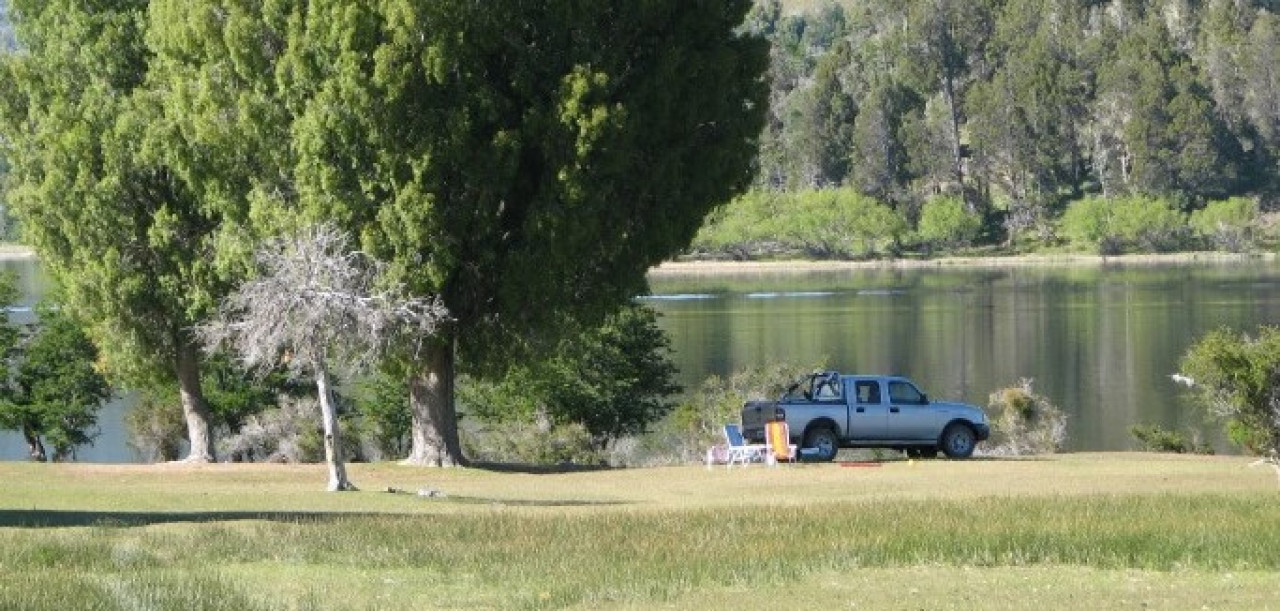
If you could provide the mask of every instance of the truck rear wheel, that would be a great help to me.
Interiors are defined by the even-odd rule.
[[[837,437],[831,429],[827,428],[816,428],[807,432],[804,439],[804,447],[817,449],[816,459],[824,461],[830,461],[834,459],[839,448],[839,442]]]

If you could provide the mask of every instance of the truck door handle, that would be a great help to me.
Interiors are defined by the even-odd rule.
[[[859,407],[855,409],[857,413],[863,413],[865,412],[865,408],[863,407]]]
[[[900,411],[898,407],[891,407],[890,410],[891,413],[899,413],[899,411]]]

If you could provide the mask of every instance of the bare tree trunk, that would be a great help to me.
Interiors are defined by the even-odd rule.
[[[961,141],[961,120],[959,102],[955,88],[955,78],[949,73],[949,69],[944,68],[944,74],[941,79],[941,88],[948,111],[948,119],[951,169],[952,177],[959,189],[967,211],[974,214],[979,212],[965,180],[963,152]]]
[[[328,374],[323,364],[317,364],[315,376],[321,409],[324,434],[324,443],[326,459],[329,471],[328,491],[332,492],[341,491],[353,491],[358,489],[349,481],[346,473],[341,445],[339,425],[329,382]]]
[[[210,414],[201,387],[197,349],[180,341],[177,357],[177,375],[181,400],[188,431],[189,453],[183,462],[205,463],[214,461],[214,453],[210,422]]]
[[[410,455],[403,463],[412,465],[444,467],[466,466],[467,462],[462,453],[458,434],[457,417],[454,400],[455,361],[455,346],[451,338],[438,343],[431,343],[425,350],[426,354],[422,368],[411,374],[409,383],[412,424],[412,446]]]
[[[47,456],[46,451],[38,434],[31,430],[27,426],[22,426],[22,433],[28,446],[30,459],[34,461],[43,462],[47,461]]]

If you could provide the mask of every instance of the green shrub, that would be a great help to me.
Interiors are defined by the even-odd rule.
[[[1276,456],[1280,449],[1280,390],[1280,327],[1261,326],[1254,337],[1224,328],[1211,332],[1190,348],[1181,363],[1182,374],[1194,380],[1194,389],[1200,404],[1213,416],[1225,422],[1229,439],[1251,453]]]
[[[1115,214],[1112,218],[1113,226],[1122,240],[1141,251],[1165,252],[1175,250],[1184,244],[1188,228],[1186,216],[1177,210],[1171,202],[1163,199],[1144,197],[1131,197],[1115,200]]]
[[[882,248],[893,249],[900,241],[907,229],[906,221],[888,206],[848,188],[803,191],[793,195],[793,206],[787,209],[783,219],[785,241],[801,248],[808,254],[823,258],[840,258],[873,256]]]
[[[567,464],[590,465],[603,464],[607,462],[605,453],[594,445],[592,436],[581,423],[553,424],[545,414],[537,414],[534,419],[507,420],[484,423],[473,422],[463,439],[466,455],[475,461],[494,463],[512,463],[532,465],[563,465]]]
[[[412,416],[408,406],[408,384],[404,378],[378,373],[357,383],[352,398],[359,419],[362,436],[371,448],[366,452],[373,459],[403,458],[409,454],[411,440]]]
[[[1192,453],[1199,454],[1213,454],[1212,448],[1196,439],[1181,432],[1168,430],[1156,425],[1134,425],[1129,428],[1129,433],[1141,446],[1143,450],[1151,452],[1177,453],[1182,454]]]
[[[1190,225],[1198,235],[1212,244],[1217,248],[1231,252],[1242,252],[1254,247],[1256,228],[1260,218],[1260,211],[1257,201],[1251,198],[1234,197],[1229,199],[1209,202],[1204,209],[1193,212],[1190,218]]]
[[[143,462],[164,462],[177,460],[180,456],[186,434],[186,426],[181,409],[176,408],[177,392],[157,389],[153,391],[143,390],[136,393],[137,400],[133,407],[125,413],[124,422],[128,436],[127,443]]]
[[[987,452],[999,455],[1029,455],[1055,453],[1062,448],[1066,440],[1066,415],[1045,397],[1034,392],[1031,379],[1023,379],[1016,385],[995,391],[989,396],[988,411],[992,429]]]
[[[694,240],[692,250],[701,252],[726,254],[735,259],[744,259],[766,255],[799,253],[818,258],[854,258],[874,256],[883,251],[895,251],[909,228],[904,217],[887,205],[848,187],[794,192],[754,191],[743,195],[712,215]]]
[[[962,198],[953,196],[935,198],[925,203],[922,209],[917,234],[922,241],[934,247],[955,248],[971,245],[978,237],[982,227],[982,219],[968,211]]]
[[[565,337],[543,351],[510,367],[501,378],[489,380],[469,377],[458,384],[458,397],[467,414],[490,423],[510,420],[517,423],[530,421],[542,414],[556,425],[579,424],[590,433],[597,448],[602,450],[621,437],[643,434],[650,425],[662,419],[674,406],[673,396],[682,390],[675,380],[677,370],[671,359],[669,340],[657,323],[657,312],[647,306],[629,305],[610,315],[597,327],[583,327],[571,321],[565,321]]]
[[[1096,197],[1085,198],[1070,205],[1061,220],[1060,230],[1071,242],[1105,255],[1118,254],[1130,249],[1161,252],[1176,249],[1183,244],[1187,228],[1185,217],[1166,200],[1138,196],[1112,199]]]
[[[1120,249],[1120,241],[1111,228],[1111,218],[1112,208],[1110,200],[1098,197],[1090,197],[1071,203],[1061,218],[1060,233],[1073,243],[1095,249],[1101,254],[1117,254]]]
[[[790,194],[768,191],[752,191],[742,195],[714,212],[707,220],[693,241],[691,248],[696,251],[727,254],[735,259],[741,260],[767,253],[778,248],[778,236],[783,228],[782,220],[791,198]]]
[[[702,460],[707,447],[724,442],[723,424],[740,422],[742,405],[748,400],[775,399],[793,382],[801,376],[822,368],[818,366],[801,366],[789,363],[771,363],[751,368],[739,370],[727,377],[711,375],[683,403],[682,401],[652,436],[663,438],[666,452],[684,462]]]

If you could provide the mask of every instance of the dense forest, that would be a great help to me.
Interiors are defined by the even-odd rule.
[[[1262,212],[1277,206],[1280,185],[1280,0],[815,0],[759,0],[744,26],[772,42],[770,118],[761,142],[754,200],[726,208],[697,242],[700,249],[727,251],[789,231],[762,218],[788,219],[816,209],[831,214],[838,199],[861,198],[843,217],[857,217],[865,242],[927,241],[926,203],[941,197],[964,210],[930,213],[935,217],[952,216],[933,245],[944,249],[968,242],[1012,243],[1018,237],[1052,239],[1072,232],[1060,225],[1070,204],[1095,197],[1109,202],[1144,197],[1160,210],[1137,215],[1138,226],[1171,211],[1185,215],[1216,201],[1244,195]],[[0,0],[0,49],[14,46],[5,0]],[[808,255],[825,256],[830,246],[805,246]],[[811,194],[835,188],[844,193],[824,198]],[[1249,211],[1240,222],[1251,223],[1258,215]],[[976,221],[976,231],[953,225]]]
[[[761,0],[746,25],[772,41],[771,114],[761,145],[755,201],[746,203],[773,215],[805,205],[804,197],[779,197],[775,194],[836,188],[890,208],[911,227],[920,226],[926,202],[942,196],[958,202],[984,227],[983,239],[994,242],[1020,235],[1051,236],[1069,204],[1083,199],[1154,201],[1162,211],[1186,215],[1213,201],[1244,195],[1265,210],[1276,204],[1280,151],[1280,2],[1265,0],[944,0],[812,2]],[[703,246],[716,242],[704,233]]]

